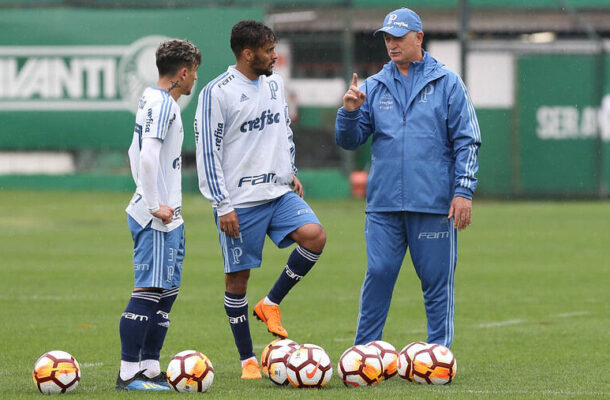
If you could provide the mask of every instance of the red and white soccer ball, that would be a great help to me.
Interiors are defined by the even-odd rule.
[[[168,364],[167,373],[168,382],[172,388],[179,392],[206,392],[212,384],[214,379],[214,371],[213,366],[209,358],[200,352],[193,350],[185,350],[175,355]]]
[[[349,348],[342,354],[339,360],[337,370],[340,378],[347,387],[353,387],[377,385],[383,378],[383,363],[379,354],[375,348],[362,345],[357,345]]]
[[[261,354],[261,367],[262,371],[265,376],[269,377],[269,368],[268,361],[270,352],[274,349],[279,348],[288,347],[292,349],[296,349],[299,347],[298,343],[290,339],[284,338],[286,339],[277,339],[268,344],[263,350]]]
[[[283,346],[281,347],[273,348],[268,354],[268,372],[270,380],[280,386],[288,385],[287,365],[288,359],[295,350],[296,352],[296,348],[289,346]]]
[[[425,384],[442,385],[450,383],[455,375],[457,370],[457,362],[451,350],[444,346],[439,344],[432,344],[425,348],[416,352],[415,353],[412,360],[413,370],[412,374],[414,381],[420,384]]]
[[[326,351],[319,346],[310,344],[303,344],[291,354],[287,361],[287,378],[292,386],[302,388],[324,388],[330,380],[332,375],[332,363]]]
[[[366,344],[366,346],[375,349],[379,354],[381,358],[383,365],[383,379],[389,379],[397,374],[398,352],[393,345],[387,342],[380,340],[375,340],[377,341],[372,341]]]
[[[407,380],[413,382],[413,358],[415,353],[428,347],[429,345],[424,342],[412,342],[404,347],[399,354],[397,365],[397,369],[398,375],[402,378]]]
[[[58,350],[54,350],[43,354],[35,363],[32,374],[34,382],[41,393],[46,394],[68,393],[74,390],[78,385],[81,376],[80,367],[76,359],[70,354],[66,352]]]

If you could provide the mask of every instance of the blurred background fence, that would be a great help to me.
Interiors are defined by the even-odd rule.
[[[388,59],[382,38],[372,36],[390,10],[406,5],[419,13],[424,23],[424,49],[462,75],[471,92],[481,127],[483,145],[480,152],[479,195],[498,197],[608,197],[610,178],[610,4],[608,0],[459,0],[243,1],[110,1],[0,0],[0,188],[25,187],[133,190],[126,152],[130,142],[137,99],[144,87],[155,83],[154,48],[164,37],[188,38],[202,49],[203,59],[194,95],[181,99],[185,129],[184,156],[185,190],[197,190],[192,122],[197,94],[207,82],[235,61],[229,47],[230,28],[241,19],[259,19],[272,26],[280,38],[278,70],[287,82],[301,178],[311,197],[341,197],[350,195],[348,175],[353,170],[367,170],[370,157],[368,145],[353,153],[342,152],[334,143],[334,119],[351,72],[357,72],[361,80],[377,72]]]

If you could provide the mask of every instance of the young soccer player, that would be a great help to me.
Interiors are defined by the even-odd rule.
[[[196,46],[185,40],[170,40],[160,44],[156,51],[156,61],[159,77],[156,87],[146,88],[139,101],[133,137],[129,152],[132,174],[137,188],[127,208],[127,220],[134,242],[133,264],[135,283],[131,298],[120,318],[121,364],[115,387],[120,390],[169,390],[165,373],[161,371],[159,361],[160,352],[170,323],[169,314],[179,290],[184,252],[184,240],[183,221],[181,214],[181,151],[183,140],[183,127],[179,107],[176,102],[181,95],[189,95],[197,77],[197,70],[201,61],[201,54]]]
[[[280,249],[297,243],[276,283],[266,297],[258,302],[254,308],[254,316],[266,323],[269,332],[280,337],[289,337],[282,325],[279,304],[292,287],[302,279],[318,260],[326,241],[326,235],[315,214],[303,199],[303,187],[296,176],[297,170],[294,165],[295,152],[282,79],[272,71],[278,57],[275,51],[276,37],[270,28],[257,21],[241,21],[232,28],[231,47],[237,62],[208,84],[199,95],[197,112],[195,118],[196,156],[200,191],[213,205],[224,262],[225,282],[225,308],[242,364],[242,379],[260,379],[261,375],[253,349],[248,320],[247,284],[251,269],[261,266],[263,245],[267,234]]]

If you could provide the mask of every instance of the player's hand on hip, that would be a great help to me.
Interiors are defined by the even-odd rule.
[[[296,193],[302,198],[304,197],[304,189],[302,184],[295,174],[293,174],[293,179],[292,186],[293,184],[293,189],[292,191]]]
[[[222,216],[218,217],[219,226],[221,231],[225,233],[228,236],[232,238],[237,238],[240,236],[239,227],[239,222],[237,214],[235,211],[231,211],[231,212]]]
[[[454,218],[454,228],[457,228],[459,230],[463,230],[471,224],[472,216],[472,201],[463,197],[456,196],[452,200],[448,216],[449,219]]]
[[[353,111],[361,107],[367,95],[364,92],[360,91],[357,85],[357,81],[358,77],[356,73],[353,73],[351,85],[345,94],[343,98],[343,104],[344,108],[348,111]]]
[[[174,209],[166,205],[160,205],[158,210],[154,213],[152,215],[162,220],[163,224],[168,224],[172,221],[174,214]]]

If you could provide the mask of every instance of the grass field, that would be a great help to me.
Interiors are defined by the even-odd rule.
[[[610,398],[610,202],[475,202],[473,226],[459,235],[459,257],[456,278],[456,315],[454,349],[460,367],[452,385],[440,387],[418,386],[395,378],[376,387],[350,390],[344,387],[335,373],[325,390],[311,391],[275,387],[269,380],[241,382],[237,354],[223,308],[224,283],[218,243],[209,205],[201,196],[187,195],[184,200],[187,246],[182,289],[172,313],[172,324],[161,357],[165,366],[173,354],[185,349],[197,349],[210,356],[217,374],[210,392],[200,395],[212,399],[336,398],[340,399],[389,398],[446,399]],[[144,398],[182,396],[177,393],[117,393],[114,389],[120,354],[117,322],[132,289],[131,242],[123,211],[130,194],[0,190],[0,399],[40,398],[31,378],[31,366],[43,352],[58,348],[72,353],[82,365],[82,380],[72,396],[84,398]],[[327,249],[314,270],[291,293],[282,304],[284,325],[298,343],[318,343],[327,350],[335,367],[340,354],[353,343],[359,291],[365,268],[363,201],[309,201],[328,231]],[[409,342],[426,339],[422,296],[410,260],[406,260],[396,288],[383,338],[399,349]],[[289,254],[267,243],[262,268],[253,272],[248,297],[251,306],[267,293]],[[272,338],[261,323],[251,319],[251,329],[257,355]]]

